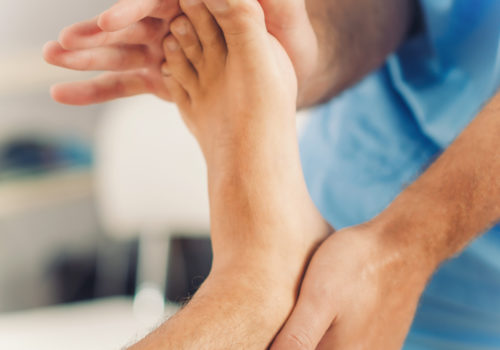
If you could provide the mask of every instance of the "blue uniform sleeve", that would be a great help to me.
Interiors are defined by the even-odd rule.
[[[419,0],[424,28],[404,44],[398,52],[389,58],[388,67],[393,84],[413,114],[422,131],[439,147],[446,148],[468,124],[480,110],[482,105],[497,91],[500,85],[500,0]]]

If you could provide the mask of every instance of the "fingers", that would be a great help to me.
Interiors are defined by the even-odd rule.
[[[97,22],[99,27],[103,30],[109,32],[120,30],[149,16],[161,18],[171,17],[170,19],[174,17],[175,13],[179,13],[177,0],[120,0],[109,9],[100,15]]]
[[[308,281],[306,273],[306,278],[302,287],[298,301],[291,315],[274,341],[271,350],[315,350],[324,335],[332,323],[330,308],[325,308],[324,304],[328,305],[330,302],[320,295],[319,288],[313,288],[312,280]]]
[[[105,32],[97,25],[97,18],[72,25],[62,30],[58,40],[62,47],[68,50],[76,50],[121,44],[145,44],[150,43],[158,39],[163,38],[168,29],[169,21],[148,17],[122,30],[114,32]]]
[[[117,73],[106,73],[92,79],[85,81],[55,84],[51,89],[51,94],[53,99],[60,103],[72,105],[87,105],[105,102],[120,98],[146,93],[154,92],[160,97],[166,100],[171,100],[170,95],[166,88],[161,89],[163,83],[159,77],[157,82],[153,80],[148,74],[142,71],[133,71],[135,72]]]
[[[103,44],[105,33],[97,25],[97,18],[92,19],[76,23],[70,26],[65,28],[60,32],[58,40],[65,49],[76,49],[99,46]]]
[[[48,42],[43,49],[43,57],[48,63],[62,67],[77,70],[105,70],[116,71],[127,70],[151,66],[155,64],[149,54],[147,47],[142,45],[130,45],[101,47],[84,50],[73,51],[64,49],[58,42]]]

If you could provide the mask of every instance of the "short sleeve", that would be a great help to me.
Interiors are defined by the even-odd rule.
[[[448,146],[478,113],[482,106],[500,87],[500,0],[419,0],[424,28],[404,44],[388,61],[388,67],[393,85],[410,109],[423,132],[440,147],[444,148]]]

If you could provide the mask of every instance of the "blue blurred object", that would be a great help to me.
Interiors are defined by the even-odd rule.
[[[64,169],[69,168],[89,168],[92,164],[92,154],[90,146],[78,141],[72,140],[65,140],[45,139],[34,136],[33,137],[23,136],[11,140],[3,144],[0,148],[0,180],[26,175],[42,174]]]
[[[383,68],[367,77],[360,83],[329,103],[316,109],[303,135],[301,142],[301,155],[308,187],[315,202],[327,220],[337,229],[368,221],[380,212],[438,156],[461,132],[480,110],[483,104],[498,90],[500,83],[500,0],[420,0],[424,23],[423,30],[408,40],[397,53],[390,57]],[[423,295],[416,318],[404,349],[408,350],[423,349],[427,350],[500,349],[500,226],[473,242],[459,257],[446,263],[436,274]]]
[[[4,167],[23,169],[30,168],[44,168],[52,166],[60,161],[57,152],[57,150],[50,146],[42,143],[31,140],[15,140],[9,144],[3,149],[2,156],[2,163]]]

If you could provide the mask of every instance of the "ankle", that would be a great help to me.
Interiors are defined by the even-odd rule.
[[[238,261],[248,265],[257,266],[264,264],[274,267],[280,267],[283,274],[290,266],[296,272],[297,264],[301,266],[317,245],[332,231],[311,200],[299,164],[294,171],[292,166],[285,166],[278,169],[266,169],[262,171],[248,170],[244,167],[224,174],[219,174],[218,182],[212,182],[209,187],[211,215],[211,234],[215,260],[231,265]]]
[[[298,282],[288,276],[284,272],[278,273],[269,268],[258,268],[246,266],[237,268],[214,268],[197,295],[200,299],[211,300],[215,297],[227,304],[228,309],[240,309],[241,316],[247,317],[251,316],[253,325],[258,324],[264,329],[276,333],[286,319],[294,305],[298,291]],[[249,310],[242,310],[247,306]]]
[[[288,297],[293,298],[294,293],[297,289],[301,278],[313,253],[328,232],[328,225],[319,217],[309,226],[312,231],[300,230],[293,231],[278,230],[263,232],[250,232],[243,235],[239,231],[230,235],[221,235],[216,232],[212,234],[212,242],[214,257],[211,276],[215,279],[222,279],[226,276],[232,276],[238,279],[259,281],[257,285],[251,284],[254,289],[271,289],[278,291],[280,295],[292,292]]]

